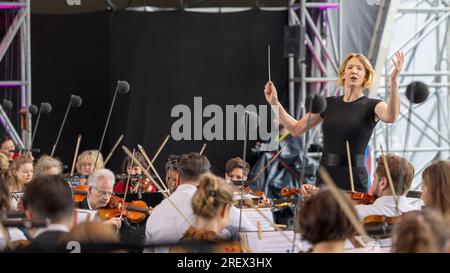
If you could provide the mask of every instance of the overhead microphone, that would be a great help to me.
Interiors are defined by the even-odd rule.
[[[4,99],[2,103],[3,108],[10,110],[13,106],[12,102],[10,100]]]
[[[42,104],[41,102],[41,106],[40,109],[42,113],[47,114],[51,112],[52,110],[52,106],[51,104],[47,102],[43,102]]]
[[[37,114],[39,110],[37,106],[33,104],[29,105],[28,109],[29,113],[33,114],[31,115]]]
[[[316,114],[318,114],[322,113],[326,110],[327,104],[327,103],[324,97],[318,94],[313,94],[315,95],[309,96],[306,99],[306,111],[309,112]]]
[[[100,153],[103,143],[106,133],[107,128],[111,117],[112,111],[114,106],[117,93],[123,94],[127,94],[130,90],[130,86],[128,82],[119,80],[117,83],[112,102],[109,111],[107,119],[105,125],[102,137],[99,146],[97,150],[98,151],[94,165],[94,171],[95,171]]]
[[[80,96],[75,95],[71,95],[70,100],[65,113],[63,120],[58,133],[57,138],[53,146],[52,151],[50,156],[53,157],[57,146],[59,142],[60,137],[65,123],[70,109],[71,107],[76,108],[80,107],[82,104],[82,100]]]
[[[410,129],[411,125],[412,105],[417,104],[424,102],[428,98],[429,92],[428,86],[424,83],[419,81],[414,81],[408,85],[405,93],[407,98],[409,101],[407,121],[403,151],[403,158],[400,170],[400,176],[398,179],[399,183],[398,184],[398,188],[401,188],[403,183],[403,179],[406,169],[407,161],[406,163],[407,147],[409,141]],[[395,189],[396,192],[400,189]]]
[[[411,83],[407,86],[406,93],[406,95],[408,99],[411,103],[421,103],[425,101],[428,98],[429,92],[428,86],[424,83],[420,81],[416,81]]]
[[[29,108],[29,112],[33,114],[37,114],[35,113],[38,112],[38,115],[36,120],[36,124],[34,128],[30,145],[30,150],[32,149],[35,137],[39,123],[41,115],[41,113],[47,114],[51,112],[52,108],[51,104],[47,102],[42,102],[38,111],[37,109],[38,109],[36,105],[30,105]]]

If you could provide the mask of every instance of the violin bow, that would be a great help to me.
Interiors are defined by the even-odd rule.
[[[78,154],[81,141],[82,136],[83,135],[79,134],[77,140],[76,147],[75,151],[72,165],[70,173],[71,178],[73,176],[76,163],[76,161]]]
[[[272,46],[268,45],[268,78],[270,82],[271,80],[271,50],[270,52],[271,47]]]
[[[357,218],[351,211],[350,205],[346,202],[345,203],[344,195],[340,192],[335,183],[326,170],[326,169],[321,166],[319,166],[319,173],[324,182],[326,183],[335,199],[343,211],[346,216],[349,220],[355,229],[360,235],[364,237],[368,237],[368,235],[364,229],[361,223]]]
[[[349,169],[349,173],[351,185],[351,191],[354,192],[355,192],[354,180],[353,176],[352,167],[351,157],[350,150],[349,142],[347,140],[346,142],[346,146],[348,162]]]
[[[287,144],[287,142],[277,153],[267,164],[263,167],[251,181],[254,182],[256,182],[261,175],[262,175],[266,168],[270,166],[270,165],[275,159],[279,157],[282,151],[286,148]]]
[[[164,190],[162,188],[153,178],[148,171],[146,171],[142,164],[137,160],[136,163],[143,171],[144,173],[151,181],[169,202],[175,209],[183,218],[186,222],[188,225],[193,226],[193,224],[189,220],[177,206],[169,197],[168,193]],[[129,149],[125,146],[121,146],[124,152],[128,157],[132,158],[132,154]]]
[[[121,209],[120,219],[122,219],[123,215],[125,211],[125,204],[128,191],[130,179],[131,179],[131,175],[129,172],[127,176],[127,181],[125,189],[124,198],[123,197],[124,202]],[[131,159],[131,166],[133,166],[135,159],[135,149],[133,149],[133,151]]]
[[[296,246],[300,251],[304,251],[304,249],[302,245],[295,241],[290,239],[289,237],[282,229],[268,218],[265,214],[260,211],[258,207],[253,205],[253,201],[247,198],[243,198],[243,201],[244,199],[246,205],[253,209],[262,217],[272,226],[274,227],[276,231],[277,231],[290,243],[291,243]]]
[[[118,139],[115,144],[106,158],[104,162],[105,167],[107,163],[108,162],[118,146],[122,140],[124,136],[122,133]]]
[[[165,184],[162,180],[158,173],[154,167],[153,163],[150,160],[147,154],[142,146],[138,144],[138,149],[140,150],[144,157],[147,162],[147,163],[152,170],[154,172],[158,179],[161,184],[169,194],[170,195],[169,191]]]
[[[166,135],[166,136],[164,140],[158,149],[151,161],[153,163],[154,163],[159,154],[166,144],[170,138],[170,134]],[[148,172],[148,167],[147,170]]]
[[[205,149],[207,144],[205,143],[204,143],[201,148],[199,154],[202,155]]]
[[[396,207],[397,212],[400,217],[401,214],[399,208],[398,202],[399,202],[392,180],[392,179],[389,167],[387,163],[387,161],[382,145],[380,145],[381,152],[384,166],[385,168],[388,181],[390,188],[391,191],[395,201]]]

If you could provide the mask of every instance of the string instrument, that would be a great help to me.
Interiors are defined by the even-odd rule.
[[[122,198],[115,196],[111,196],[109,203],[103,208],[99,209],[98,214],[101,219],[105,220],[105,221],[115,217],[120,217],[122,214],[122,209],[124,209],[123,216],[129,220],[133,222],[140,222],[146,218],[150,211],[147,205],[144,201],[140,200],[129,202],[125,202]]]
[[[80,185],[72,188],[74,202],[83,202],[87,196],[88,194],[89,186],[87,185]]]
[[[280,195],[285,197],[289,196],[293,196],[298,195],[299,191],[299,189],[294,187],[285,187],[281,189],[280,194]]]
[[[402,216],[398,216],[390,217],[382,215],[371,215],[364,217],[363,222],[364,229],[366,230],[369,235],[377,237],[382,238],[390,237],[393,225],[399,222],[400,221]]]
[[[375,202],[375,197],[372,195],[366,193],[358,192],[346,191],[346,192],[352,201],[357,204],[362,204],[366,205],[373,204],[374,200]]]

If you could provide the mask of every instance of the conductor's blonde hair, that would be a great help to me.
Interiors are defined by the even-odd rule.
[[[350,60],[352,58],[357,58],[363,65],[365,69],[365,78],[363,84],[363,88],[371,89],[369,88],[371,88],[375,78],[375,72],[370,62],[363,54],[357,53],[349,53],[339,67],[337,83],[337,85],[344,87],[345,80],[342,77],[345,71],[347,64]]]

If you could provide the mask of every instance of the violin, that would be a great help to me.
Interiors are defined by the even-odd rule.
[[[87,185],[80,185],[72,188],[74,202],[83,202],[85,198],[86,198],[88,194],[89,186]]]
[[[352,201],[357,204],[362,204],[366,205],[373,204],[374,200],[375,202],[375,197],[372,195],[365,193],[360,192],[356,192],[346,191],[346,192]]]
[[[402,216],[398,216],[390,217],[382,215],[371,215],[364,217],[363,222],[364,228],[369,235],[377,237],[384,238],[390,237],[392,230],[393,225],[399,222],[400,221]]]
[[[123,216],[129,220],[136,223],[140,222],[146,218],[150,211],[147,205],[144,201],[140,200],[129,202],[125,202],[122,198],[115,196],[111,196],[109,203],[103,208],[99,209],[98,214],[101,219],[105,220],[105,221],[115,217],[120,217],[122,214],[122,209],[124,208]]]
[[[259,197],[263,197],[265,196],[264,192],[260,191],[253,191],[251,188],[247,187],[246,188],[245,187],[243,191],[245,195],[246,194],[249,194],[254,195]]]
[[[285,187],[281,189],[280,194],[280,195],[285,197],[289,196],[298,195],[299,191],[299,189],[297,188],[289,187]]]
[[[401,220],[401,216],[387,217],[389,216],[379,215],[370,215],[365,217],[364,216],[363,223],[365,225],[370,225],[384,223],[391,225],[397,223]]]

